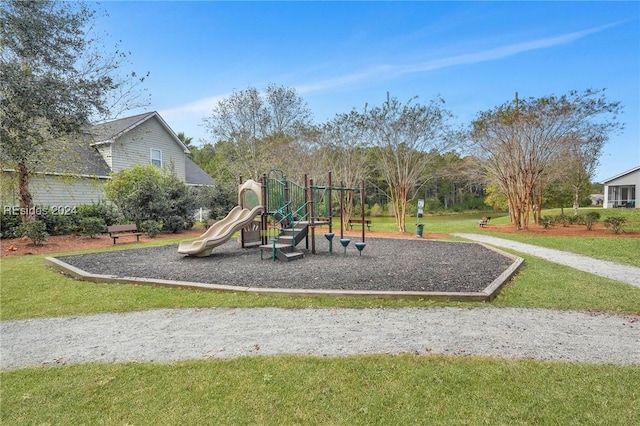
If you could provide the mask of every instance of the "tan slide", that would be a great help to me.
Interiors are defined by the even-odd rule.
[[[257,206],[250,210],[236,205],[225,218],[215,223],[194,241],[186,241],[179,244],[178,252],[184,254],[200,257],[211,256],[212,249],[228,241],[234,233],[251,223],[255,217],[263,212],[263,206]]]

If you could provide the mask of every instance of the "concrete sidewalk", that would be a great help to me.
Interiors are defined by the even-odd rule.
[[[580,255],[554,249],[546,248],[481,234],[454,233],[453,235],[462,238],[503,248],[511,249],[515,251],[535,256],[549,261],[567,266],[596,275],[611,279],[635,286],[640,288],[640,268],[632,266],[620,264],[614,262],[596,259]],[[639,256],[640,254],[640,242],[639,244]]]

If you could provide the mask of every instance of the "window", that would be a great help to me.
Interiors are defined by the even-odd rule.
[[[162,151],[158,149],[151,149],[151,164],[161,168],[162,166]]]

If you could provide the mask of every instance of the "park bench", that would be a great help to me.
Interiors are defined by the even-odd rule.
[[[136,236],[137,241],[140,242],[139,237],[143,233],[138,232],[136,224],[126,224],[124,225],[116,225],[108,226],[107,229],[111,238],[113,238],[114,244],[116,244],[117,239],[122,236]]]
[[[492,217],[483,217],[483,218],[479,220],[479,226],[481,227],[485,227],[488,223],[491,218]]]
[[[356,224],[363,224],[363,220],[361,219],[349,219],[348,223],[351,230],[352,228],[353,230],[353,225]],[[364,223],[367,227],[367,228],[369,231],[372,225],[372,224],[371,220],[365,218]]]

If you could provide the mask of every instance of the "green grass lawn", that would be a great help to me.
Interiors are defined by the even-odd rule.
[[[112,365],[91,364],[49,368],[31,368],[0,372],[1,424],[436,424],[502,424],[621,425],[640,424],[640,367],[482,358],[478,357],[461,358],[440,356],[377,355],[336,358],[280,356],[182,362],[165,364],[131,363]],[[42,256],[4,257],[0,262],[0,316],[2,320],[131,311],[156,308],[203,307],[387,307],[416,306],[428,308],[447,305],[480,306],[409,300],[264,296],[74,281],[45,267]],[[525,266],[493,302],[491,306],[589,310],[640,314],[640,289],[525,255]],[[478,214],[424,217],[425,232],[477,232]],[[559,248],[569,245],[575,250],[590,250],[593,257],[622,259],[629,248],[617,245],[544,239],[537,244]],[[373,218],[375,229],[395,230],[393,220]]]
[[[640,369],[633,367],[543,362],[527,360],[512,361],[483,358],[458,358],[439,356],[375,355],[335,358],[280,356],[182,362],[167,364],[134,363],[111,365],[93,364],[54,368],[27,369],[2,373],[2,419],[4,425],[37,424],[74,425],[179,425],[465,425],[632,425],[640,423],[640,388]]]

